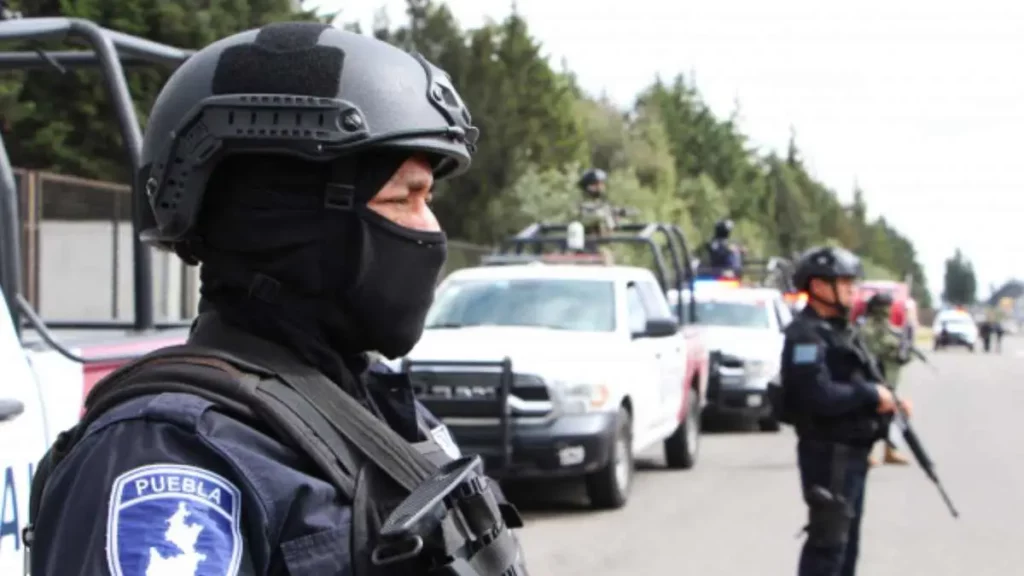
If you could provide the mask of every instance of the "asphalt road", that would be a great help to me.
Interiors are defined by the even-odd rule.
[[[795,436],[788,429],[780,433],[724,432],[704,435],[699,462],[691,472],[664,470],[659,453],[649,455],[636,477],[631,500],[624,509],[611,512],[587,512],[581,491],[571,486],[537,486],[533,493],[543,492],[543,499],[512,492],[525,512],[527,524],[521,535],[533,576],[674,575],[678,574],[782,576],[793,575],[801,541],[795,537],[805,520],[795,465]],[[901,386],[904,395],[914,401],[916,429],[938,466],[939,474],[962,514],[958,521],[951,518],[929,479],[917,468],[884,467],[872,471],[869,479],[859,575],[999,576],[1024,573],[1024,446],[1020,441],[1024,422],[1024,338],[1007,338],[1001,356],[952,350],[930,355],[937,373],[918,363],[908,368]]]

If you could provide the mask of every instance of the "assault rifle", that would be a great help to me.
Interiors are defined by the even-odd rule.
[[[925,354],[918,348],[914,344],[913,338],[906,332],[894,328],[890,328],[891,332],[900,339],[900,357],[908,357],[912,356],[918,359],[930,367],[934,370],[934,365],[932,365]]]
[[[958,518],[959,514],[943,486],[936,472],[934,463],[927,454],[920,440],[911,426],[909,418],[894,390],[890,389],[896,405],[893,420],[899,428],[908,447],[919,465],[928,477],[935,485],[953,517]],[[869,372],[868,376],[877,382],[883,382],[884,378],[875,358],[866,347],[858,334],[854,333],[850,341],[855,350],[864,360]]]

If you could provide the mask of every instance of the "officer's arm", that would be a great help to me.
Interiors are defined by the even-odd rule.
[[[224,574],[230,576],[254,576],[264,574],[268,555],[262,512],[238,471],[206,439],[198,436],[186,426],[142,417],[115,421],[89,432],[54,471],[47,482],[36,521],[35,542],[31,549],[34,576],[145,576],[151,574]]]
[[[787,386],[793,385],[797,390],[795,395],[800,398],[803,409],[820,416],[828,417],[837,416],[861,410],[869,406],[877,405],[879,398],[874,385],[864,382],[838,382],[834,380],[825,362],[825,343],[814,334],[791,333],[787,338],[784,346],[782,364],[783,378]]]

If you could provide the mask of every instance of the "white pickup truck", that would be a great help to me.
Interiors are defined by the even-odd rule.
[[[761,430],[774,432],[780,430],[780,423],[773,418],[767,391],[769,383],[778,381],[780,377],[782,351],[784,343],[784,330],[794,317],[780,290],[768,288],[740,286],[733,282],[712,282],[698,282],[695,288],[697,321],[702,327],[711,358],[711,363],[706,405],[703,415],[706,421],[723,416],[756,422]],[[684,299],[688,303],[692,295],[684,290]],[[670,294],[670,301],[675,302],[675,294]]]
[[[689,343],[652,272],[640,267],[548,264],[540,263],[486,266],[455,271],[440,286],[422,338],[401,365],[409,372],[421,400],[450,427],[463,452],[483,455],[490,474],[501,478],[584,477],[594,507],[620,507],[626,502],[632,481],[633,455],[662,443],[669,467],[690,468],[697,458],[700,412],[707,375],[690,383],[687,357]]]
[[[65,329],[74,331],[60,334],[60,350],[43,342],[46,338],[57,344],[38,317],[23,305],[21,276],[24,272],[21,246],[22,228],[19,213],[19,194],[12,167],[0,134],[0,367],[4,371],[0,381],[0,576],[23,575],[25,549],[21,533],[29,518],[29,498],[33,469],[59,431],[72,427],[79,419],[85,394],[98,380],[131,357],[141,355],[159,347],[184,341],[186,329],[166,323],[173,333],[157,331],[154,320],[138,313],[152,307],[150,285],[153,279],[146,265],[148,252],[136,252],[134,289],[136,320],[133,324],[64,322]],[[176,67],[187,59],[190,52],[131,35],[104,29],[87,20],[55,17],[27,18],[8,10],[0,24],[0,37],[7,42],[4,52],[24,42],[43,40],[77,40],[91,46],[94,51],[6,53],[6,69],[32,69],[45,62],[56,68],[92,66],[103,70],[124,144],[135,153],[129,154],[133,168],[138,170],[142,137],[118,55],[129,55],[134,62]],[[21,330],[21,322],[27,319],[44,330],[40,333]],[[67,282],[83,282],[81,278],[68,277]]]
[[[21,532],[28,522],[30,488],[34,467],[58,433],[74,425],[80,417],[84,397],[92,385],[123,362],[116,360],[84,364],[72,360],[45,344],[32,342],[35,334],[30,333],[21,338],[15,328],[0,289],[0,361],[4,374],[0,381],[0,516],[0,575],[7,576],[22,574],[25,548]],[[180,343],[184,338],[184,331],[173,334],[162,333],[111,342],[111,335],[90,334],[91,345],[75,346],[72,339],[70,351],[76,355],[88,357],[139,355],[162,346]]]

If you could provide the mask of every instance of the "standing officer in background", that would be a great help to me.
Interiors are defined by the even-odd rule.
[[[902,369],[910,360],[910,350],[899,335],[900,331],[890,323],[890,315],[893,304],[892,296],[886,292],[880,292],[873,295],[866,304],[863,325],[860,332],[868,349],[877,360],[887,385],[891,390],[896,391]],[[910,461],[897,450],[890,433],[885,440],[885,449],[883,462],[887,464],[908,465]],[[872,455],[868,462],[873,466],[879,463]]]
[[[795,267],[794,282],[797,289],[808,293],[807,305],[787,328],[782,360],[781,385],[773,398],[780,421],[794,425],[798,435],[798,461],[804,498],[809,510],[807,537],[799,562],[799,576],[854,576],[857,559],[869,453],[873,444],[884,435],[886,426],[881,415],[891,413],[895,410],[894,398],[884,383],[867,381],[865,377],[868,358],[848,344],[856,335],[848,319],[856,282],[862,275],[862,265],[855,255],[842,248],[816,247],[802,254]]]
[[[724,219],[717,222],[714,226],[713,238],[705,245],[705,251],[707,255],[709,266],[715,270],[716,274],[735,277],[740,276],[742,267],[741,249],[729,240],[735,224],[731,219]]]
[[[582,174],[578,183],[582,196],[579,206],[579,218],[584,227],[585,233],[589,236],[599,236],[610,232],[615,228],[616,220],[614,210],[607,197],[607,173],[602,169],[590,168]]]
[[[578,217],[584,229],[585,238],[600,237],[610,233],[616,228],[617,218],[623,214],[616,210],[607,198],[607,173],[603,170],[595,168],[590,168],[583,173],[578,183],[582,196],[578,209]],[[604,256],[606,264],[610,265],[614,263],[614,256],[608,247],[590,243],[589,249]]]
[[[230,36],[197,52],[170,77],[153,106],[145,134],[139,183],[153,209],[144,240],[201,266],[202,308],[185,346],[158,351],[103,380],[90,395],[82,424],[61,435],[36,472],[32,496],[31,559],[33,576],[201,574],[236,576],[419,575],[455,562],[464,572],[486,576],[526,574],[512,529],[522,524],[493,483],[478,474],[460,486],[458,511],[471,521],[454,522],[455,509],[441,523],[404,541],[407,558],[395,553],[381,525],[400,502],[459,454],[445,429],[416,402],[407,376],[367,371],[370,350],[394,359],[407,353],[419,339],[446,253],[446,238],[428,205],[434,181],[466,171],[479,134],[446,73],[424,60],[378,40],[317,23],[280,23]]]

